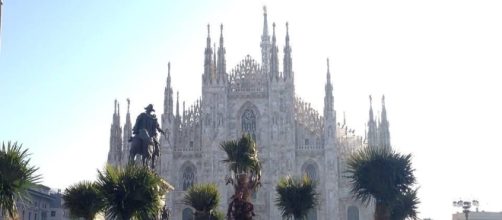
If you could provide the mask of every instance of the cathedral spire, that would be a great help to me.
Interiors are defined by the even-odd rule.
[[[115,98],[114,103],[114,110],[113,119],[110,130],[110,147],[108,155],[108,163],[113,165],[116,166],[120,164],[121,163],[122,153],[122,133],[120,125],[120,118],[119,105],[117,100]]]
[[[379,136],[380,146],[390,149],[391,148],[390,139],[389,123],[387,119],[387,116],[385,104],[385,97],[383,94],[382,99],[382,109],[381,116],[378,128]]]
[[[272,43],[271,50],[270,69],[270,78],[273,79],[275,78],[277,80],[279,76],[279,68],[278,53],[278,49],[276,45],[275,22],[274,24],[273,22],[273,30]]]
[[[119,125],[120,125],[120,112],[119,103],[116,98],[114,101],[114,108],[113,123],[115,123]]]
[[[284,49],[284,57],[283,64],[284,78],[287,79],[293,79],[292,66],[291,48],[289,42],[290,41],[289,34],[289,26],[287,21],[286,24],[286,43]]]
[[[130,114],[130,100],[131,99],[127,98],[127,114]]]
[[[385,95],[382,95],[382,108],[381,117],[382,121],[387,121],[387,117],[385,103]]]
[[[334,113],[334,106],[333,87],[331,81],[331,79],[329,67],[329,58],[327,58],[327,77],[325,87],[324,109],[324,114],[325,118],[333,117]]]
[[[261,42],[260,44],[262,56],[262,69],[265,74],[268,74],[269,70],[270,54],[271,47],[270,42],[270,37],[268,31],[267,11],[266,6],[263,6],[263,15],[264,19],[263,28],[263,32],[261,38]]]
[[[127,160],[129,157],[130,144],[129,140],[132,136],[132,126],[130,116],[130,99],[128,98],[126,99],[127,103],[127,110],[125,122],[123,130],[123,136],[122,145],[123,143],[122,150],[123,150],[122,155],[122,165],[126,165],[126,164],[128,161]]]
[[[117,101],[115,98],[114,103],[114,117],[117,113]]]
[[[267,12],[266,6],[263,6],[264,19],[263,32],[262,37],[264,36],[268,36],[266,37],[270,36],[268,34],[268,27]]]
[[[207,39],[207,43],[205,51],[204,68],[204,73],[203,78],[204,82],[208,82],[208,81],[212,80],[211,77],[213,63],[212,58],[213,54],[213,50],[211,47],[210,30],[210,26],[208,23],[207,28],[208,34]]]
[[[212,77],[211,78],[212,81],[215,81],[216,79],[217,64],[216,61],[217,63],[216,47],[216,43],[213,43],[213,49],[214,47],[213,54],[213,60],[212,60],[213,62],[211,70]]]
[[[377,126],[374,117],[372,106],[372,99],[371,95],[369,96],[370,104],[369,116],[368,127],[368,136],[367,134],[368,142],[368,146],[373,148],[378,146],[378,141]]]
[[[183,119],[185,122],[186,116],[185,101],[184,102],[183,100],[182,107],[183,105],[182,110]]]
[[[178,119],[180,115],[179,112],[179,91],[177,91],[177,95],[176,106],[176,116]]]
[[[374,121],[374,116],[372,106],[372,97],[371,95],[369,96],[370,104],[369,119],[370,121]]]
[[[169,61],[168,63],[168,72],[167,81],[167,85],[170,86],[171,82],[171,73],[170,75],[171,65]]]
[[[164,110],[163,117],[165,117],[169,119],[172,117],[173,111],[173,91],[171,85],[171,76],[170,72],[171,68],[170,62],[168,62],[168,73],[165,90],[164,93]]]
[[[226,81],[226,62],[225,55],[226,51],[224,47],[223,32],[223,24],[221,24],[220,27],[220,42],[218,50],[218,55],[217,70],[217,74],[218,82],[220,82],[221,80],[222,83]]]

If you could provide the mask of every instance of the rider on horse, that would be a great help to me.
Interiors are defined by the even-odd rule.
[[[151,113],[155,111],[152,104],[149,104],[145,109],[146,111],[142,113],[137,117],[136,122],[133,128],[133,134],[137,137],[149,144],[153,144],[155,148],[154,152],[159,153],[159,143],[157,140],[157,131],[165,135],[165,133],[160,127],[155,114]],[[131,137],[130,141],[133,139]]]

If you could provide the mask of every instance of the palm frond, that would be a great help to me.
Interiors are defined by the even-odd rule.
[[[64,206],[70,210],[70,215],[75,218],[81,217],[87,219],[94,219],[96,214],[104,209],[104,204],[103,197],[96,183],[89,182],[83,181],[67,188],[63,194]]]
[[[392,204],[391,213],[391,220],[396,220],[411,219],[416,220],[418,219],[417,214],[417,208],[419,203],[420,205],[420,202],[417,196],[417,190],[419,189],[412,189],[406,191],[399,195],[397,199],[393,205]]]
[[[365,148],[356,152],[350,156],[347,163],[348,167],[346,172],[346,176],[351,184],[351,191],[356,199],[360,200],[367,205],[373,197],[379,202],[384,202],[389,203],[395,199],[400,193],[409,190],[416,180],[413,174],[414,170],[411,166],[411,154],[403,155],[391,150],[380,148]]]
[[[22,144],[7,142],[7,145],[2,141],[2,147],[0,151],[0,208],[3,215],[7,214],[9,217],[13,218],[17,215],[15,199],[25,200],[29,200],[28,193],[28,189],[35,186],[41,179],[40,175],[35,174],[38,170],[38,168],[30,165],[29,153],[27,149],[22,150]]]
[[[260,162],[258,158],[258,154],[255,143],[249,135],[244,135],[237,141],[234,140],[223,142],[220,146],[227,155],[227,158],[222,161],[228,164],[229,170],[237,174],[251,172],[257,173],[261,170],[261,166]]]
[[[213,210],[218,206],[220,199],[220,194],[218,188],[216,184],[196,184],[189,188],[183,200],[184,204],[188,205],[192,207],[197,211],[209,214],[209,212]]]
[[[105,200],[106,212],[109,218],[124,219],[128,219],[132,217],[141,218],[153,218],[162,209],[161,202],[162,198],[172,187],[164,180],[154,172],[146,167],[129,164],[124,169],[111,166],[107,166],[103,172],[98,171],[98,183]]]
[[[289,218],[293,217],[296,219],[301,219],[306,218],[310,210],[314,209],[318,204],[318,194],[316,191],[316,182],[312,180],[306,175],[301,178],[294,178],[290,176],[282,177],[279,181],[276,187],[277,197],[275,201],[276,206],[280,209],[283,218]]]

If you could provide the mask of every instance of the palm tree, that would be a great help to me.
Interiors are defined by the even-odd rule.
[[[417,189],[411,189],[413,190],[408,190],[399,195],[392,207],[391,216],[390,220],[395,220],[414,219],[414,220],[418,219],[416,210],[418,205],[420,202],[417,196]]]
[[[220,195],[217,188],[216,184],[196,184],[189,188],[184,198],[183,202],[188,205],[195,209],[195,220],[201,220],[216,219],[216,217],[212,217],[216,214],[216,209],[219,203],[220,199]]]
[[[307,217],[309,211],[313,209],[317,206],[318,202],[318,195],[316,192],[316,182],[313,181],[306,175],[301,178],[293,178],[290,176],[282,177],[276,187],[276,191],[278,195],[275,202],[281,211],[283,218],[290,219],[294,217],[295,220],[299,220],[304,219]]]
[[[3,215],[13,219],[17,217],[16,199],[20,199],[23,200],[28,199],[28,189],[35,186],[40,180],[42,176],[34,174],[39,168],[30,165],[29,153],[25,150],[21,150],[22,145],[15,142],[13,143],[9,142],[6,144],[2,142],[2,147],[0,151],[0,209]]]
[[[226,177],[226,182],[233,185],[235,192],[231,199],[227,213],[227,218],[231,219],[246,220],[251,220],[254,215],[254,208],[251,202],[250,195],[260,186],[261,172],[261,165],[259,160],[255,143],[249,135],[244,135],[237,141],[231,140],[233,141],[222,142],[221,147],[228,157],[223,162],[227,164],[232,175]]]
[[[96,214],[104,209],[104,203],[102,195],[96,183],[89,182],[83,181],[67,188],[63,194],[64,206],[70,210],[70,215],[75,218],[79,218],[81,217],[87,220],[93,220]]]
[[[351,155],[348,161],[348,168],[347,172],[349,180],[351,184],[351,191],[356,199],[358,199],[367,204],[373,199],[376,205],[374,214],[375,220],[389,220],[391,216],[393,206],[401,194],[410,190],[416,180],[413,173],[414,169],[411,166],[411,154],[405,155],[400,154],[386,148],[364,148]]]
[[[98,185],[104,197],[106,214],[109,218],[121,220],[128,220],[132,218],[143,219],[154,219],[159,214],[162,207],[162,200],[164,195],[169,191],[173,189],[171,185],[164,180],[153,171],[146,167],[129,164],[124,169],[111,166],[107,166],[104,172],[98,171]]]

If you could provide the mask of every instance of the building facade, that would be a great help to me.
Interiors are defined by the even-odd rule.
[[[49,188],[42,185],[38,185],[38,186],[28,189],[28,199],[25,200],[17,199],[16,203],[18,214],[19,220],[69,220],[70,218],[68,210],[63,207],[62,193],[58,192],[54,192]],[[0,220],[8,219],[0,213]]]
[[[195,183],[216,183],[222,196],[220,210],[226,210],[230,198],[233,193],[232,187],[225,185],[224,177],[229,175],[228,167],[221,162],[225,157],[225,153],[219,147],[223,141],[240,138],[243,133],[250,134],[256,141],[260,159],[262,163],[262,184],[253,197],[256,215],[256,219],[266,220],[273,219],[281,219],[281,214],[274,204],[276,197],[275,188],[280,176],[293,175],[300,176],[306,174],[317,181],[321,204],[309,214],[309,219],[325,220],[338,219],[351,220],[372,219],[374,206],[366,206],[354,200],[351,195],[348,180],[343,177],[347,156],[356,149],[367,146],[391,146],[385,105],[379,120],[375,120],[371,106],[367,133],[365,138],[355,135],[354,129],[349,129],[344,119],[342,123],[337,122],[330,69],[327,60],[324,105],[322,114],[295,93],[295,86],[291,46],[287,22],[281,69],[279,59],[279,48],[276,42],[275,23],[270,34],[266,11],[263,13],[263,31],[260,38],[261,56],[260,62],[246,55],[239,64],[228,72],[226,65],[223,26],[220,27],[219,47],[212,43],[209,24],[204,53],[204,62],[202,78],[202,96],[192,105],[186,107],[183,101],[181,109],[179,95],[173,93],[171,78],[170,63],[164,94],[164,106],[161,118],[162,129],[169,131],[168,138],[161,138],[161,157],[156,168],[159,173],[175,186],[175,190],[168,195],[167,204],[172,211],[173,219],[187,220],[191,217],[192,209],[182,203],[186,190]],[[129,145],[127,140],[131,135],[131,123],[128,100],[125,126],[121,128],[119,107],[116,101],[111,132],[108,162],[113,165],[123,165],[127,162]]]
[[[468,219],[471,220],[502,220],[502,212],[490,212],[480,211],[476,211],[474,212],[470,212],[468,216]],[[464,220],[466,219],[465,214],[466,213],[456,213],[452,215],[452,220]]]

